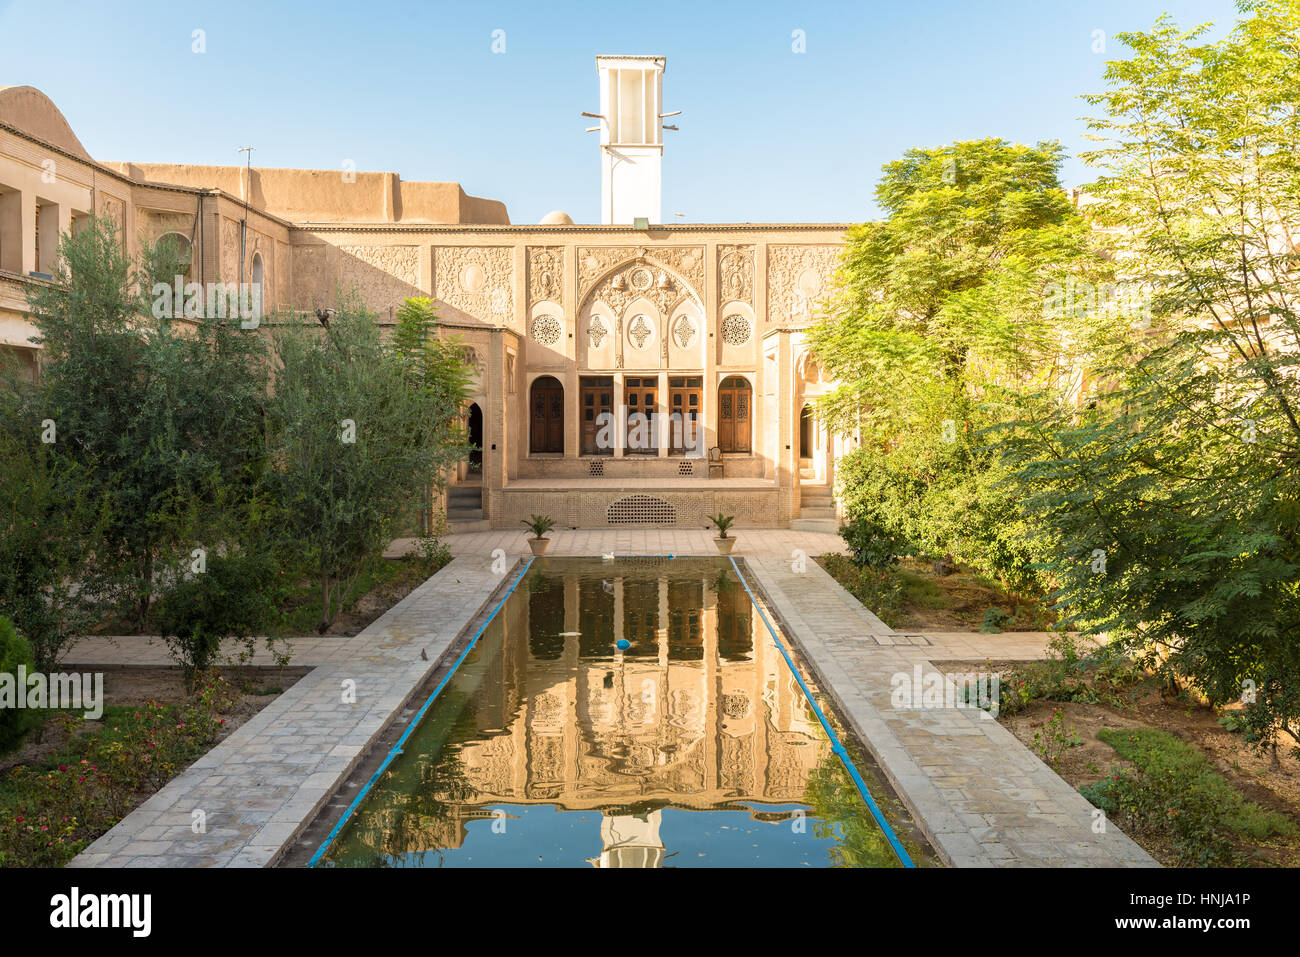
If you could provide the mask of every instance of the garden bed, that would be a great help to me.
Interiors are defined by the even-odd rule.
[[[411,554],[396,558],[375,558],[359,575],[344,597],[342,611],[323,634],[346,637],[354,636],[380,617],[450,561],[451,555],[445,550],[430,558]],[[278,621],[271,630],[276,638],[315,637],[322,634],[317,627],[322,615],[318,586],[307,578],[292,583],[278,603]],[[92,634],[122,636],[157,635],[157,628],[135,629],[121,619],[112,619],[92,630]]]
[[[231,668],[208,676],[193,693],[186,693],[180,668],[125,668],[104,670],[104,713],[99,721],[88,721],[78,714],[44,712],[19,748],[0,756],[0,866],[59,866],[64,864],[309,671],[305,668]]]
[[[909,632],[1043,631],[1049,629],[1054,621],[1053,615],[1034,598],[1012,594],[995,581],[978,574],[960,569],[944,574],[937,572],[931,562],[908,558],[888,568],[858,567],[846,556],[830,553],[816,559],[829,574],[891,628]]]
[[[342,611],[324,634],[348,637],[356,635],[394,606],[451,560],[450,554],[445,551],[430,559],[414,555],[376,560],[359,577],[344,599]],[[316,627],[320,617],[320,601],[314,585],[306,581],[299,583],[292,597],[281,605],[282,622],[278,632],[280,637],[303,637],[321,634]]]
[[[1168,866],[1233,863],[1245,866],[1300,866],[1300,761],[1283,745],[1278,748],[1278,764],[1246,743],[1240,733],[1226,729],[1214,710],[1185,693],[1171,696],[1154,677],[1144,675],[1124,684],[1110,685],[1086,678],[1074,685],[1075,691],[1061,697],[1082,697],[1092,688],[1104,701],[1033,699],[1013,713],[1000,713],[999,721],[1073,787],[1083,790],[1090,800],[1119,774],[1136,778],[1145,766],[1149,777],[1163,775],[1168,784],[1134,789],[1143,802],[1136,816],[1113,804],[1106,808],[1109,817],[1159,861]],[[984,671],[1012,675],[1025,669],[1025,663],[943,662],[945,672]],[[1254,807],[1231,813],[1228,806],[1239,801]],[[1205,798],[1198,807],[1189,791],[1203,790]],[[1136,762],[1116,748],[1136,753]],[[1177,820],[1199,814],[1202,821]]]

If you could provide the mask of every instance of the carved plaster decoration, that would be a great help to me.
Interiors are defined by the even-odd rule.
[[[489,323],[497,324],[503,316],[513,316],[512,291],[512,250],[505,247],[437,247],[435,251],[435,297],[459,310]]]
[[[840,247],[831,246],[770,246],[768,250],[768,321],[778,325],[811,321],[818,303],[830,292],[830,283],[839,262]]]
[[[562,333],[560,322],[553,316],[547,315],[541,315],[532,320],[532,338],[541,345],[553,346],[560,341]]]
[[[683,297],[690,297],[702,306],[701,292],[704,287],[704,248],[696,246],[679,247],[582,247],[578,249],[579,302],[584,303],[592,298],[599,298],[617,311],[624,309],[635,297],[650,299],[666,316]]]
[[[419,294],[419,249],[414,246],[390,246],[338,245],[338,268],[340,285],[344,288],[355,288],[365,303],[372,308],[379,309],[398,304],[407,297]]]
[[[529,247],[527,251],[528,277],[528,306],[541,301],[561,302],[563,286],[564,262],[562,247]]]
[[[461,351],[465,362],[472,367],[476,376],[481,379],[486,369],[486,362],[474,347],[466,347]]]
[[[653,338],[654,332],[653,323],[648,316],[639,313],[629,322],[628,337],[638,350],[643,350]]]
[[[753,305],[755,247],[747,245],[724,245],[718,247],[718,268],[720,297],[723,302],[741,301]]]
[[[609,330],[604,318],[598,314],[590,318],[588,325],[588,335],[591,348],[596,349],[600,348],[601,344],[605,337],[609,335]]]
[[[738,314],[732,314],[723,318],[721,326],[721,333],[724,343],[735,346],[742,346],[750,341],[752,334],[752,329],[748,318]]]
[[[682,315],[678,319],[674,327],[674,337],[680,348],[685,349],[689,347],[694,340],[696,335],[696,328],[694,323],[687,315]]]

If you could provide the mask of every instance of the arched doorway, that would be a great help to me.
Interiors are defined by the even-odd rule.
[[[799,458],[812,460],[816,452],[815,417],[811,403],[806,403],[802,408],[800,423]]]
[[[157,242],[157,250],[163,261],[164,272],[169,278],[173,275],[179,275],[186,284],[192,279],[193,251],[189,238],[180,233],[170,232],[160,237]]]
[[[564,453],[564,397],[562,384],[554,376],[542,376],[533,382],[530,393],[530,453]]]
[[[718,444],[723,453],[749,453],[752,448],[752,390],[748,381],[740,376],[728,376],[719,387],[719,403]]]
[[[471,448],[468,459],[469,465],[468,471],[472,474],[482,473],[483,421],[483,416],[480,406],[476,403],[471,403],[467,413],[467,432]]]

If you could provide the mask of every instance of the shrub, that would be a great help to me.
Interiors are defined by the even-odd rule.
[[[1049,642],[1047,657],[1043,660],[1022,664],[1003,675],[1000,687],[1000,713],[1006,715],[1016,714],[1032,701],[1041,699],[1073,702],[1102,703],[1121,708],[1125,702],[1121,694],[1144,677],[1140,662],[1133,660],[1111,646],[1103,646],[1085,656],[1080,655],[1074,638],[1067,634],[1057,634]]]
[[[1014,616],[994,606],[990,606],[986,611],[980,629],[981,633],[999,633],[1003,630],[1003,626],[1010,623],[1014,620]]]
[[[821,556],[819,560],[828,573],[867,608],[892,627],[901,612],[903,603],[903,587],[895,570],[891,568],[879,569],[859,565],[846,556],[832,553]]]
[[[1057,707],[1046,722],[1032,722],[1034,749],[1047,764],[1055,767],[1063,753],[1070,748],[1080,746],[1083,742],[1072,725],[1067,727],[1062,711]]]
[[[17,672],[20,665],[30,670],[34,664],[31,649],[27,641],[17,633],[11,621],[0,615],[0,674],[14,675],[14,694],[24,694],[26,689],[17,684]],[[17,747],[36,721],[38,714],[30,710],[13,707],[0,707],[0,753],[10,751]]]
[[[204,572],[174,582],[157,603],[156,616],[163,639],[184,670],[187,688],[192,688],[196,676],[206,671],[219,653],[222,640],[232,638],[242,641],[250,655],[257,635],[272,619],[274,610],[266,585],[274,576],[269,559],[247,552],[241,552],[229,556],[209,555]]]
[[[56,713],[50,721],[59,723],[67,744],[45,767],[15,767],[0,777],[0,866],[50,867],[64,864],[112,826],[146,794],[157,789],[207,749],[219,736],[226,722],[219,713],[233,705],[235,695],[220,675],[207,675],[200,682],[191,700],[183,705],[164,705],[151,700],[138,708],[111,706],[91,731],[82,717]]]
[[[839,534],[850,550],[853,562],[861,568],[884,569],[897,564],[900,544],[897,538],[889,533],[883,526],[864,516],[853,517],[848,523],[839,526]]]
[[[1200,753],[1170,733],[1158,729],[1145,728],[1128,731],[1102,729],[1097,736],[1134,764],[1133,769],[1115,769],[1109,778],[1080,790],[1086,798],[1112,816],[1120,817],[1137,828],[1168,837],[1180,866],[1223,866],[1241,863],[1241,856],[1234,846],[1234,837],[1257,841],[1294,832],[1295,825],[1289,818],[1246,800]]]

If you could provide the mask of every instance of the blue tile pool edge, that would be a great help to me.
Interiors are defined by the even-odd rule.
[[[527,560],[506,592],[500,599],[447,672],[439,682],[388,754],[325,838],[307,863],[307,868],[315,867],[377,781],[394,759],[403,752],[403,745],[421,721],[427,711],[458,669],[505,603],[513,594],[535,560],[535,556]]]
[[[728,556],[732,567],[812,709],[832,744],[832,749],[848,772],[874,819],[884,834],[900,863],[906,868],[916,867],[891,825],[883,814],[841,740],[812,694],[784,643],[755,595],[734,557]],[[403,745],[419,724],[430,707],[506,602],[514,593],[535,560],[535,556],[528,559],[514,580],[419,710],[399,739],[308,861],[307,867],[315,867],[394,758],[403,753]],[[666,556],[634,556],[639,558],[654,557],[677,558],[673,553]]]
[[[916,867],[890,824],[881,811],[870,791],[843,744],[816,701],[775,628],[751,588],[734,557],[728,556],[732,566],[773,639],[832,744],[832,750],[839,758],[853,780],[872,815],[889,842],[901,864],[906,868]]]

